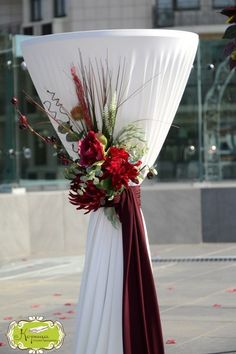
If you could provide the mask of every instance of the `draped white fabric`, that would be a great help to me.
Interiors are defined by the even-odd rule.
[[[144,130],[149,150],[143,160],[143,164],[152,165],[156,160],[171,125],[188,79],[198,44],[198,36],[192,33],[166,30],[112,30],[108,31],[68,33],[41,37],[23,42],[23,53],[29,71],[42,102],[49,100],[47,90],[53,91],[69,111],[77,102],[73,84],[70,75],[70,67],[72,63],[76,65],[79,61],[78,50],[80,50],[85,66],[90,62],[95,66],[97,61],[104,63],[108,60],[109,67],[115,79],[118,65],[125,57],[124,99],[140,88],[139,92],[130,98],[121,107],[118,114],[115,134],[128,123],[139,120]],[[96,212],[91,213],[87,239],[85,263],[78,306],[74,348],[73,354],[123,354],[122,333],[122,297],[123,275],[123,257],[121,228],[116,230],[105,217],[102,208]],[[63,143],[69,152],[73,155],[70,144],[63,140],[65,136],[61,136]],[[63,115],[57,110],[58,118],[63,119]]]

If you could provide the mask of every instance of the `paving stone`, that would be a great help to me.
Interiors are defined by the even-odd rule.
[[[236,262],[186,262],[166,263],[154,262],[153,269],[161,313],[166,354],[236,354],[236,282],[235,273]],[[58,320],[63,324],[66,334],[63,346],[57,350],[58,354],[72,354],[72,344],[76,335],[75,331],[76,313],[68,313],[68,311],[76,311],[83,264],[83,256],[66,256],[62,257],[51,257],[37,259],[17,260],[4,264],[0,268],[0,286],[1,290],[0,313],[0,341],[6,342],[6,346],[0,348],[0,353],[12,354],[12,350],[7,343],[6,334],[9,323],[13,320],[18,321],[34,315],[42,315],[45,319]],[[236,249],[232,244],[212,245],[171,245],[162,246],[157,249],[160,255],[182,256],[214,253],[223,254]],[[151,247],[152,255],[156,255],[157,246]],[[12,320],[6,319],[12,316]]]

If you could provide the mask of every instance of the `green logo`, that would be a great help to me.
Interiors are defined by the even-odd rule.
[[[11,348],[15,349],[19,349],[23,350],[28,349],[30,354],[39,354],[43,353],[43,350],[48,350],[57,349],[62,346],[65,335],[63,327],[61,323],[57,321],[54,322],[50,320],[43,320],[43,317],[29,317],[29,320],[22,320],[18,322],[14,321],[9,324],[7,335],[8,341]]]

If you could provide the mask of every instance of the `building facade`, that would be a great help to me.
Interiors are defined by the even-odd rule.
[[[160,0],[156,0],[156,4],[154,6],[154,27],[160,28],[161,27],[169,27],[180,28],[183,30],[189,30],[198,33],[201,38],[220,38],[225,29],[220,12],[220,10],[227,6],[232,6],[236,5],[236,1],[232,0]]]
[[[225,28],[220,10],[226,6],[236,6],[236,0],[118,0],[41,0],[12,0],[10,3],[0,0],[0,32],[11,33],[20,33],[30,35],[39,35],[62,32],[85,30],[119,28],[179,28],[191,30],[200,34],[202,38],[219,38]]]
[[[21,32],[22,27],[22,23],[23,9],[22,2],[17,0],[12,0],[11,2],[7,2],[2,0],[0,2],[0,33],[7,33],[16,34]]]

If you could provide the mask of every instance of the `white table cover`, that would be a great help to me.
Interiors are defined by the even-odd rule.
[[[131,121],[141,120],[149,149],[143,160],[143,164],[153,165],[164,142],[175,115],[189,76],[198,44],[198,35],[182,31],[147,29],[143,30],[113,30],[66,33],[40,37],[25,41],[22,46],[23,53],[28,69],[38,93],[43,103],[48,100],[47,90],[53,91],[69,111],[77,102],[73,82],[70,75],[71,64],[78,65],[80,51],[83,57],[84,64],[88,66],[89,60],[95,67],[96,59],[104,64],[108,58],[110,68],[115,77],[120,61],[125,58],[125,99],[140,87],[143,87],[139,92],[128,100],[119,110],[115,132]],[[74,336],[74,350],[71,354],[123,354],[122,333],[122,297],[123,275],[123,256],[121,228],[116,230],[105,216],[102,208],[95,212],[91,212],[87,238],[85,262],[77,310],[76,329]],[[76,154],[71,149],[71,144],[65,141],[62,134],[63,144],[71,155],[76,158]]]

